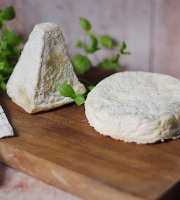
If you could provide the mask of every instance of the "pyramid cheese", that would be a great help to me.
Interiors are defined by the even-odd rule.
[[[21,56],[7,84],[7,92],[14,102],[20,106],[29,113],[35,113],[41,111],[48,110],[74,101],[70,98],[61,96],[58,90],[59,84],[67,83],[72,86],[76,93],[77,94],[84,94],[86,90],[85,89],[84,85],[79,82],[73,70],[73,67],[71,63],[69,58],[67,49],[63,35],[58,26],[53,23],[43,23],[35,26],[25,46]]]
[[[163,141],[166,139],[175,139],[180,137],[180,80],[167,75],[144,72],[119,72],[103,80],[89,93],[85,103],[85,110],[86,116],[91,126],[92,126],[100,133],[104,135],[114,137],[112,138],[123,140],[127,142],[146,143],[153,143],[160,140]]]

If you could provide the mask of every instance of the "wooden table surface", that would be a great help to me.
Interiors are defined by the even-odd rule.
[[[29,175],[46,182],[85,199],[166,199],[170,195],[171,199],[177,197],[180,178],[180,140],[168,141],[164,143],[158,143],[150,145],[138,145],[134,143],[125,143],[122,141],[117,141],[111,138],[102,136],[89,126],[84,111],[84,106],[79,107],[74,104],[70,104],[50,111],[29,115],[19,107],[13,103],[5,93],[1,91],[0,96],[0,103],[3,107],[7,116],[15,131],[15,137],[0,140],[0,161],[8,165]],[[91,81],[94,76],[95,83],[111,73],[103,70],[98,70],[94,69],[89,76]]]

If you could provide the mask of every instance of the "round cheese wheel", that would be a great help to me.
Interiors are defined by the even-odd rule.
[[[103,80],[89,93],[85,103],[85,114],[91,126],[101,134],[117,139],[123,140],[127,142],[145,143],[153,143],[160,140],[163,141],[166,139],[175,139],[180,137],[180,80],[167,75],[145,72],[119,72]]]

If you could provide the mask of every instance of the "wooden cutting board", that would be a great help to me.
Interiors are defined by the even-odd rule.
[[[178,188],[180,185],[180,140],[168,141],[164,143],[159,143],[148,145],[139,145],[132,143],[126,143],[102,136],[89,126],[84,111],[84,106],[79,107],[74,104],[70,104],[53,110],[32,115],[29,114],[13,103],[5,93],[1,91],[0,96],[0,103],[3,107],[7,116],[15,131],[15,137],[0,139],[0,161],[14,168],[34,177],[86,199],[114,200],[125,199],[178,199],[179,195]],[[89,79],[96,82],[110,74],[105,71],[93,70],[89,75]]]

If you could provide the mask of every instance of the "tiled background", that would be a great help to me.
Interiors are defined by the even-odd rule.
[[[71,57],[78,51],[72,50],[74,41],[82,35],[82,33],[78,19],[79,16],[86,18],[92,23],[93,30],[100,34],[108,33],[119,42],[126,41],[128,49],[133,55],[122,57],[121,64],[129,70],[140,70],[157,72],[170,74],[180,79],[180,1],[178,0],[98,0],[28,0],[0,0],[0,9],[10,5],[14,6],[18,17],[10,24],[13,30],[20,34],[24,35],[26,40],[28,35],[28,31],[31,31],[35,24],[48,21],[54,22],[59,25],[63,32],[67,43],[69,47]],[[99,60],[107,56],[111,56],[114,52],[110,51],[100,51],[96,54]],[[93,65],[97,63],[93,57],[94,60]]]
[[[80,198],[72,195],[62,190],[56,188],[36,179],[22,173],[18,171],[0,164],[0,199],[3,200],[83,200]]]
[[[79,38],[82,34],[78,19],[79,16],[86,18],[92,23],[93,30],[100,34],[108,34],[121,43],[125,39],[129,51],[133,54],[130,56],[125,56],[121,58],[121,63],[128,70],[139,70],[156,72],[169,74],[180,79],[180,0],[0,0],[0,9],[13,5],[17,14],[16,19],[9,23],[10,26],[16,33],[24,36],[24,42],[27,40],[29,33],[33,28],[35,24],[49,21],[58,24],[63,32],[70,51],[71,58],[78,51],[73,49],[74,41]],[[4,199],[9,200],[16,197],[16,199],[67,199],[72,200],[79,199],[64,192],[14,170],[0,165],[0,199]],[[105,57],[111,56],[116,52],[110,51],[100,51],[96,55],[99,60]],[[97,61],[93,56],[92,58],[95,66]]]

